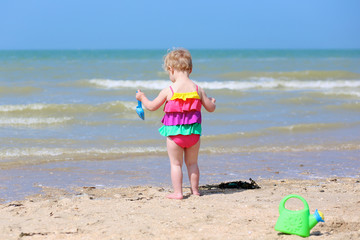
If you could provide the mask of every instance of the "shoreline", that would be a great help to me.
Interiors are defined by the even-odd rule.
[[[0,204],[0,239],[94,239],[98,238],[115,239],[268,239],[300,239],[294,235],[287,235],[276,232],[274,228],[278,215],[278,206],[282,198],[290,194],[297,194],[305,198],[309,205],[311,215],[317,208],[325,214],[325,223],[319,223],[312,229],[310,239],[359,239],[360,235],[360,182],[359,178],[323,178],[325,179],[307,180],[285,179],[280,180],[262,179],[256,181],[261,188],[248,190],[243,189],[237,190],[228,189],[202,191],[202,197],[191,196],[188,188],[184,190],[185,200],[171,200],[164,198],[168,194],[169,188],[147,186],[139,186],[120,188],[99,188],[90,186],[77,188],[71,192],[61,189],[43,187],[41,194],[29,196],[24,200]],[[286,207],[297,209],[303,209],[299,202],[295,201]]]
[[[70,161],[50,162],[45,164],[25,166],[7,169],[0,169],[0,198],[6,201],[20,200],[29,195],[37,193],[41,190],[40,186],[44,186],[69,190],[74,187],[91,186],[110,188],[117,187],[144,186],[148,185],[160,187],[166,187],[171,186],[170,169],[168,156],[150,156],[146,158],[141,157],[117,160],[106,160]],[[263,179],[297,179],[301,180],[344,177],[359,178],[360,161],[356,161],[356,155],[360,152],[325,151],[321,152],[264,153],[240,154],[203,154],[199,156],[200,178],[200,185],[211,184],[228,181],[246,180],[251,178],[257,181]],[[187,177],[184,177],[184,187],[189,184]],[[184,166],[184,176],[188,175]]]

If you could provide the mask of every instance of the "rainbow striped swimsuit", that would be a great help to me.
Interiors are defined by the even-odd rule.
[[[194,134],[201,135],[201,108],[202,106],[200,97],[198,93],[198,87],[196,84],[196,91],[192,92],[184,93],[175,93],[170,85],[170,88],[173,94],[172,98],[165,103],[164,110],[165,114],[162,120],[163,126],[159,130],[160,134],[164,136],[169,137],[179,135],[190,135]]]

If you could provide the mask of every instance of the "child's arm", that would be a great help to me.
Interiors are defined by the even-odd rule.
[[[216,100],[215,98],[209,97],[208,97],[203,89],[199,88],[199,91],[201,99],[202,104],[204,107],[208,112],[212,112],[215,111],[216,107],[216,103],[215,105]]]
[[[153,101],[151,101],[146,97],[144,93],[139,90],[137,91],[136,95],[136,99],[142,102],[142,103],[145,107],[147,109],[151,111],[154,111],[160,108],[165,101],[166,101],[168,93],[168,89],[164,88],[159,94]]]

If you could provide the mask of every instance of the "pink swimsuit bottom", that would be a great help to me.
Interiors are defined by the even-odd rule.
[[[183,148],[189,148],[196,144],[199,140],[200,139],[200,135],[198,134],[192,134],[190,135],[181,135],[169,136],[176,144]]]

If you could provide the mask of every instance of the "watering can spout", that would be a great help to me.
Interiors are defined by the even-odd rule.
[[[316,209],[314,214],[309,216],[309,228],[312,229],[316,224],[320,222],[324,222],[324,214],[320,211],[319,211]]]

